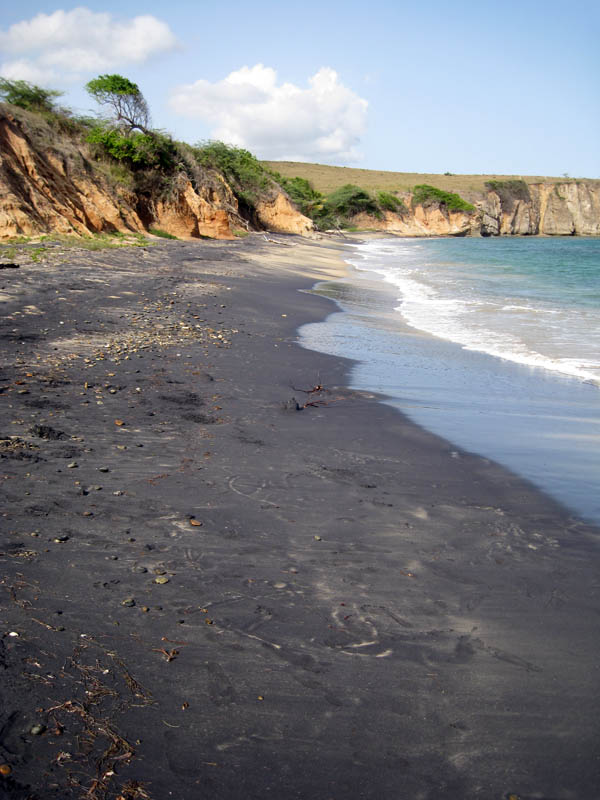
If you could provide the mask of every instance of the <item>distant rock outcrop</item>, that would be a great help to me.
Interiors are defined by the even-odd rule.
[[[479,231],[483,236],[508,235],[600,235],[600,186],[592,182],[578,181],[567,181],[559,183],[522,184],[526,187],[526,195],[512,193],[500,182],[491,186],[487,196],[477,204],[480,209],[480,220]],[[505,184],[518,183],[514,181]]]
[[[528,184],[523,181],[492,182],[486,194],[472,200],[475,207],[474,211],[451,211],[442,204],[413,205],[411,192],[401,195],[407,210],[402,214],[386,212],[379,218],[364,214],[356,215],[352,221],[359,228],[386,231],[394,234],[414,237],[427,236],[449,236],[560,235],[600,235],[600,186],[597,182],[573,181]]]

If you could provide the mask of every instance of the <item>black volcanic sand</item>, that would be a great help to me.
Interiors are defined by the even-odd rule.
[[[598,534],[509,472],[425,432],[371,396],[344,388],[351,362],[304,350],[294,342],[298,324],[323,318],[333,306],[306,291],[320,268],[335,267],[342,245],[283,240],[280,245],[255,235],[237,243],[161,243],[151,248],[62,254],[58,244],[50,260],[0,272],[6,309],[2,327],[0,476],[4,495],[0,565],[0,752],[1,792],[9,798],[175,798],[179,800],[515,798],[522,800],[594,800],[600,796],[599,726]]]

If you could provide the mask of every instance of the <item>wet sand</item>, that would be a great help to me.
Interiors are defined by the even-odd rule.
[[[460,450],[416,426],[371,395],[346,389],[350,362],[299,348],[295,330],[330,313],[331,302],[301,290],[342,268],[342,245],[279,237],[280,245],[254,235],[241,242],[161,243],[146,249],[57,253],[46,262],[0,271],[5,310],[2,323],[0,479],[2,483],[0,749],[0,794],[12,798],[177,798],[183,800],[447,798],[595,799],[600,785],[598,532],[501,467]]]

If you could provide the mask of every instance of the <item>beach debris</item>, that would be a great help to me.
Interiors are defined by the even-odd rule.
[[[31,735],[37,735],[35,736],[42,735],[46,730],[46,726],[42,724],[36,724],[31,727],[30,731],[29,731]]]
[[[125,783],[121,789],[121,793],[117,796],[116,800],[150,800],[150,795],[143,789],[144,785],[141,781],[133,780]]]
[[[51,427],[46,425],[36,425],[31,426],[30,433],[35,436],[47,440],[60,440],[68,438],[66,434]]]
[[[322,541],[322,537],[318,535],[314,535],[314,539],[317,541]]]
[[[203,523],[199,520],[196,519],[192,517],[193,518],[190,518],[189,522],[191,526],[199,527],[203,525]]]
[[[119,427],[121,427],[125,425],[125,423],[123,420],[119,419],[115,419],[114,422],[115,425]]]
[[[307,408],[312,407],[318,407],[325,406],[329,405],[329,401],[321,400],[319,399],[309,400],[301,405],[294,396],[292,398],[284,403],[284,411],[301,411]]]
[[[3,763],[4,764],[0,764],[0,775],[3,777],[7,777],[11,774],[12,770],[12,769],[9,764]]]
[[[326,392],[329,390],[324,389],[323,385],[319,383],[309,389],[305,389],[299,388],[292,386],[295,391],[300,391],[306,394],[312,394]]]
[[[175,649],[167,650],[164,648],[153,648],[152,651],[160,653],[164,656],[166,661],[169,662],[175,659],[179,655],[179,651]]]

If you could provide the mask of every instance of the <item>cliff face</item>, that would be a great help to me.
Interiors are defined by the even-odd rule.
[[[480,209],[480,220],[479,231],[483,236],[504,235],[600,235],[600,188],[596,184],[581,182],[547,183],[531,184],[527,185],[529,198],[521,199],[502,196],[502,192],[490,191],[482,202],[477,204]]]
[[[433,207],[425,207],[418,205],[412,212],[402,216],[391,212],[385,212],[380,220],[366,214],[356,215],[352,221],[357,227],[367,229],[385,231],[398,235],[414,237],[439,236],[465,236],[473,233],[473,220],[472,216],[463,212],[450,212],[437,206]]]
[[[450,211],[442,205],[412,206],[412,194],[406,193],[402,198],[409,211],[402,215],[386,212],[380,220],[365,214],[356,215],[352,220],[356,227],[384,231],[398,235],[411,236],[443,236],[562,235],[600,235],[600,185],[590,182],[569,182],[559,183],[522,184],[522,190],[516,194],[502,188],[491,190],[482,198],[475,201],[476,210],[472,212]]]
[[[142,232],[154,226],[183,239],[203,237],[232,239],[235,229],[249,229],[249,223],[240,216],[236,197],[220,174],[214,173],[205,185],[196,186],[183,174],[173,179],[168,192],[136,192],[110,179],[109,173],[91,159],[87,146],[78,139],[56,133],[38,116],[20,112],[18,119],[0,106],[0,239],[53,233],[68,234],[84,234],[103,232]],[[272,198],[259,203],[255,212],[260,226],[281,232],[308,233],[314,228],[312,222],[297,211],[285,195],[274,190]]]
[[[53,232],[66,234],[106,231],[143,231],[143,225],[133,207],[133,199],[126,191],[112,192],[99,174],[86,168],[86,159],[80,148],[72,142],[58,148],[49,138],[46,146],[35,146],[17,121],[9,116],[0,118],[0,238]]]

